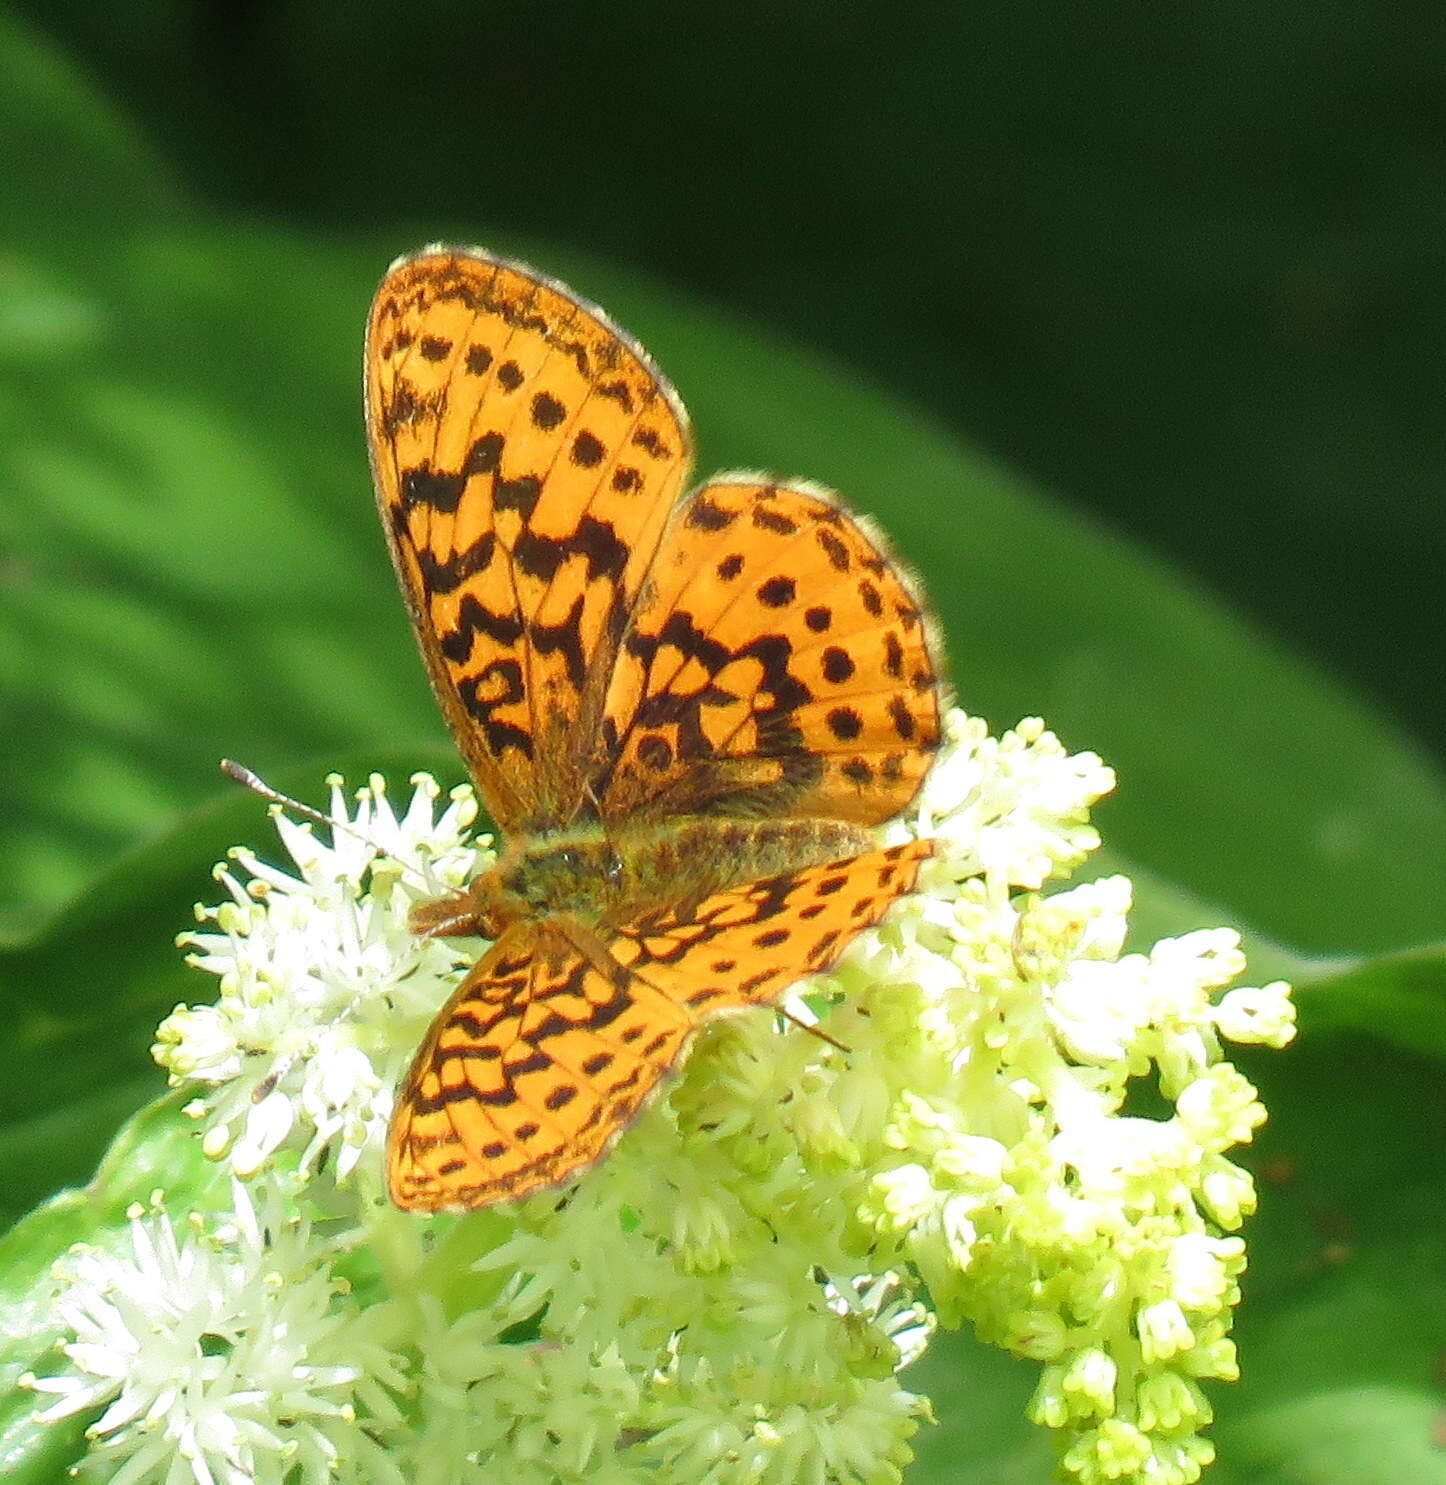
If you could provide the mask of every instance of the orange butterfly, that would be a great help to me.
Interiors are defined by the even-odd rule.
[[[913,886],[930,841],[877,849],[869,832],[912,801],[940,742],[938,663],[920,598],[873,533],[821,488],[727,475],[684,495],[693,442],[681,400],[638,345],[596,308],[536,271],[477,250],[433,247],[396,263],[378,289],[365,348],[367,423],[381,513],[431,681],[487,809],[509,839],[500,859],[459,894],[420,906],[413,926],[427,934],[480,934],[495,940],[436,1019],[399,1092],[387,1150],[391,1196],[404,1209],[470,1209],[562,1182],[602,1155],[682,1057],[706,1017],[772,1000],[800,977],[830,967],[848,943]]]

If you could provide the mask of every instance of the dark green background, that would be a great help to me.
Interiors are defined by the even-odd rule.
[[[324,229],[412,221],[415,235],[504,233],[553,239],[633,263],[836,355],[864,378],[899,391],[1073,503],[1171,556],[1250,615],[1374,697],[1435,748],[1446,746],[1446,625],[1442,621],[1446,189],[1446,31],[1433,4],[1225,3],[1166,8],[1105,4],[746,0],[726,5],[503,3],[323,3],[200,5],[49,0],[20,7],[85,58],[202,198]]]
[[[325,769],[458,772],[407,633],[367,491],[357,368],[364,307],[388,259],[434,237],[478,241],[526,256],[605,304],[657,354],[693,409],[705,468],[758,466],[832,482],[879,519],[923,575],[946,626],[959,699],[1000,727],[1034,711],[1120,768],[1120,791],[1098,813],[1112,854],[1136,878],[1141,938],[1224,921],[1247,929],[1253,977],[1287,974],[1301,986],[1302,1041],[1291,1052],[1242,1058],[1274,1112],[1252,1160],[1264,1187],[1240,1327],[1245,1380],[1218,1390],[1219,1485],[1444,1485],[1439,1358],[1446,1331],[1446,955],[1446,705],[1441,684],[1442,242],[1446,35],[1434,8],[1285,4],[1185,8],[846,4],[251,4],[0,3],[0,934],[0,1207],[9,1219],[63,1183],[86,1181],[117,1122],[160,1090],[146,1049],[161,1014],[212,989],[171,947],[226,846],[270,839],[260,804],[217,781],[213,760],[231,752],[313,798]],[[1049,1445],[1020,1419],[1035,1371],[948,1336],[919,1370],[944,1424],[920,1437],[920,1484],[1042,1480]],[[94,1188],[18,1225],[0,1247],[0,1382],[40,1361],[29,1287],[66,1242],[95,1238],[157,1183],[187,1191],[173,1120],[159,1110],[132,1127]],[[0,1453],[23,1480],[56,1480],[76,1441],[29,1425],[30,1400],[0,1395]]]

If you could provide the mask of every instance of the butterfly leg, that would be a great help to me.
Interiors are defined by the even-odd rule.
[[[412,932],[420,937],[478,936],[496,940],[514,923],[529,916],[527,904],[508,891],[504,884],[502,873],[495,867],[480,873],[462,890],[419,903],[410,911],[409,924]]]
[[[409,918],[409,926],[412,933],[422,938],[460,936],[487,936],[481,922],[475,900],[469,890],[417,903],[412,909]]]
[[[626,985],[631,973],[618,962],[604,937],[590,925],[573,916],[557,916],[548,921],[548,926],[553,932],[559,945],[564,944],[616,989]]]

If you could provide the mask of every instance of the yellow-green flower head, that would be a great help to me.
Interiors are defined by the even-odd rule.
[[[1265,1117],[1252,1087],[1225,1058],[1226,1041],[1283,1045],[1294,1026],[1286,987],[1228,988],[1244,969],[1235,934],[1207,930],[1125,954],[1132,888],[1119,876],[1049,891],[1099,844],[1088,813],[1114,777],[1093,754],[1071,754],[1035,719],[1000,737],[958,712],[914,813],[882,833],[938,841],[915,894],[851,946],[833,972],[793,988],[784,1020],[761,1011],[710,1024],[680,1076],[596,1168],[570,1188],[459,1218],[405,1216],[382,1199],[381,1154],[397,1075],[479,944],[409,933],[411,904],[464,882],[490,858],[469,836],[472,796],[421,780],[400,815],[375,779],[353,812],[334,785],[332,844],[280,817],[286,871],[239,851],[218,876],[228,895],[185,940],[195,964],[220,980],[216,1004],[176,1010],[157,1033],[157,1057],[184,1089],[231,1218],[138,1217],[130,1250],[71,1262],[57,1275],[66,1367],[32,1385],[59,1397],[46,1416],[101,1408],[87,1471],[128,1484],[233,1481],[265,1438],[285,1464],[253,1478],[469,1482],[872,1482],[900,1480],[928,1405],[899,1378],[938,1324],[961,1326],[1043,1367],[1029,1416],[1060,1434],[1062,1470],[1079,1481],[1189,1482],[1210,1460],[1202,1380],[1235,1375],[1228,1327],[1246,1251],[1235,1231],[1255,1202],[1250,1178],[1228,1158]],[[277,1348],[242,1400],[239,1359]],[[1140,1084],[1164,1097],[1157,1117],[1127,1111]],[[144,1387],[131,1377],[185,1374],[205,1384]],[[230,1434],[215,1420],[221,1406],[242,1420]]]

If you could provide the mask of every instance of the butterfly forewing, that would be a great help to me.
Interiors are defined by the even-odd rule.
[[[384,524],[434,687],[493,818],[507,829],[567,819],[583,794],[602,692],[617,646],[691,461],[691,436],[677,395],[629,338],[597,310],[558,285],[518,265],[457,250],[428,250],[394,266],[376,295],[368,331],[366,404],[373,465]]]
[[[393,1198],[401,1207],[426,1210],[470,1208],[557,1183],[598,1157],[678,1059],[692,1023],[686,1012],[665,996],[609,967],[606,974],[572,943],[531,924],[506,933],[464,981],[437,1019],[400,1091],[389,1137],[389,1181]]]
[[[801,976],[828,969],[860,930],[876,925],[893,901],[912,890],[932,842],[919,841],[753,882],[709,896],[690,911],[661,910],[620,929],[608,942],[602,967],[579,945],[529,925],[511,931],[484,957],[441,1013],[402,1087],[390,1135],[389,1168],[393,1199],[401,1206],[419,1209],[470,1208],[556,1184],[599,1159],[680,1061],[692,1031],[707,1017],[772,1000]]]

